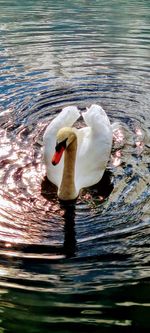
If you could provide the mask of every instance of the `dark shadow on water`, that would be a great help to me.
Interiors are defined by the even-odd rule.
[[[106,199],[111,193],[114,187],[114,185],[112,181],[112,172],[110,170],[106,170],[104,173],[103,177],[102,178],[95,188],[97,188],[98,194]]]

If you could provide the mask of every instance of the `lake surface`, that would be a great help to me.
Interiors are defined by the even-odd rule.
[[[150,109],[150,97],[149,93],[150,81],[150,2],[145,0],[117,1],[84,0],[66,1],[31,0],[23,1],[0,0],[0,172],[1,176],[0,199],[0,333],[77,332],[113,332],[141,332],[150,328]],[[103,179],[99,187],[84,190],[75,204],[65,205],[60,203],[57,198],[56,189],[50,185],[45,176],[45,168],[42,161],[42,139],[45,128],[64,106],[75,105],[82,110],[94,103],[100,104],[106,110],[111,122],[120,121],[121,127],[114,137],[112,155]],[[78,125],[82,127],[82,120]]]

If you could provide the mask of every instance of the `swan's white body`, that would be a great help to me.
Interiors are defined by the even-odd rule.
[[[91,186],[99,182],[102,177],[105,170],[111,153],[113,128],[104,110],[100,106],[96,105],[92,105],[87,111],[82,113],[82,116],[85,122],[86,127],[79,129],[73,128],[77,136],[77,149],[75,165],[75,184],[76,192],[79,193],[80,189]],[[44,157],[46,168],[47,176],[49,180],[53,183],[59,188],[61,183],[63,173],[64,163],[64,158],[62,155],[62,158],[58,165],[54,166],[52,165],[51,161],[55,151],[56,141],[56,137],[58,130],[64,127],[72,127],[76,120],[80,117],[80,113],[76,106],[71,106],[63,109],[61,113],[53,120],[47,128],[44,134],[43,140],[44,146]]]

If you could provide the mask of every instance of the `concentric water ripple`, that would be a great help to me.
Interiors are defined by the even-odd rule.
[[[120,122],[120,129],[114,135],[114,141],[111,159],[101,184],[95,188],[83,191],[75,206],[62,208],[57,198],[56,192],[45,178],[45,171],[42,159],[42,137],[45,127],[56,114],[60,112],[60,108],[74,102],[82,108],[86,107],[81,99],[80,88],[61,89],[54,90],[48,91],[38,95],[33,102],[24,106],[20,111],[21,117],[17,119],[18,112],[13,109],[13,122],[9,116],[9,124],[6,131],[4,123],[1,133],[1,174],[3,186],[1,190],[2,200],[1,208],[2,220],[2,227],[1,240],[12,243],[24,244],[49,245],[62,247],[64,243],[64,230],[65,224],[75,224],[77,248],[78,248],[76,255],[83,256],[95,255],[101,252],[102,240],[111,243],[114,237],[118,239],[124,237],[129,234],[148,227],[147,207],[149,198],[149,174],[147,157],[149,148],[143,120],[140,114],[134,117],[118,110],[118,117],[113,117],[113,111],[107,111],[112,121],[118,118]],[[99,93],[93,89],[89,92],[89,87],[84,87],[84,95],[90,100],[94,94],[94,102],[100,102]],[[92,249],[88,254],[88,246],[90,242],[94,242]],[[114,245],[115,252],[120,252],[116,246]],[[50,108],[51,112],[49,117]]]
[[[149,48],[149,1],[92,1],[77,0],[73,2],[67,1],[5,1],[0,1],[0,173],[1,177],[0,198],[0,281],[2,305],[2,329],[11,332],[37,332],[59,331],[64,332],[76,331],[87,332],[87,326],[99,333],[99,327],[115,327],[115,331],[123,327],[150,327],[148,316],[149,287],[150,183],[150,120],[149,107],[150,103],[149,90],[150,83]],[[45,128],[64,106],[77,105],[82,111],[93,103],[99,104],[106,110],[111,122],[118,121],[121,127],[114,134],[112,153],[107,169],[102,180],[98,186],[83,190],[76,203],[68,205],[60,203],[57,197],[57,190],[46,178],[42,155],[42,139]],[[83,126],[82,119],[78,120],[77,126]]]

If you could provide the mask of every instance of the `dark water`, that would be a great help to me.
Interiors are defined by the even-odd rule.
[[[150,328],[150,184],[150,113],[149,109],[150,65],[149,49],[150,31],[150,2],[145,0],[118,1],[82,0],[69,1],[28,0],[4,1],[0,0],[0,171],[1,175],[0,202],[0,332],[28,332],[86,332],[92,330],[96,332],[135,332]],[[119,121],[122,127],[114,138],[111,161],[100,186],[84,191],[74,205],[63,205],[58,202],[55,188],[51,187],[45,177],[45,170],[42,161],[42,136],[47,125],[62,108],[68,105],[76,105],[82,110],[93,103],[101,104],[106,111],[111,121]]]

